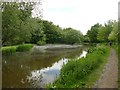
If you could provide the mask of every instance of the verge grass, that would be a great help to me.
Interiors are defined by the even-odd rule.
[[[118,58],[118,87],[120,90],[120,48],[118,47],[119,45],[117,43],[116,45],[112,45],[112,46],[116,51]]]

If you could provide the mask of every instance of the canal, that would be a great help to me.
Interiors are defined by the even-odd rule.
[[[60,70],[64,64],[66,64],[68,61],[69,60],[84,57],[87,52],[86,51],[87,46],[80,46],[82,47],[72,48],[58,48],[60,49],[55,48],[49,49],[43,52],[37,51],[35,50],[31,52],[18,52],[15,54],[7,56],[3,56],[2,59],[2,87],[5,88],[42,88],[47,84],[52,83],[55,79],[59,77],[60,71]]]

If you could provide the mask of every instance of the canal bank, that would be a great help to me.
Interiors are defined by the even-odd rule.
[[[105,65],[107,62],[109,56],[110,50],[110,48],[108,46],[104,45],[98,45],[95,47],[91,48],[87,50],[88,52],[87,56],[85,57],[87,58],[74,59],[69,61],[67,64],[63,65],[63,66],[60,72],[60,76],[57,80],[56,79],[54,83],[50,84],[49,84],[45,87],[50,88],[92,88],[96,82],[99,78],[102,70]]]

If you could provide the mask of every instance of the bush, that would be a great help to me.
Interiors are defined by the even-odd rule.
[[[45,41],[39,41],[38,40],[37,45],[45,45],[46,44]]]
[[[16,46],[11,46],[7,47],[2,47],[2,54],[5,55],[10,55],[15,53],[16,51]]]
[[[34,46],[31,44],[22,44],[17,46],[16,51],[20,51],[20,52],[24,51],[28,51]]]
[[[93,53],[95,51],[99,51],[97,52],[103,54],[106,53],[106,49],[105,45],[100,45],[102,46],[98,45],[96,46],[98,47],[93,47],[88,49],[87,52],[89,53]]]

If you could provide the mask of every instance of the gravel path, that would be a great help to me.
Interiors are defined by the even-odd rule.
[[[118,82],[117,84],[118,76],[118,60],[115,50],[111,48],[110,55],[108,61],[108,62],[105,67],[100,78],[97,83],[96,82],[95,88],[118,88]]]

